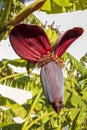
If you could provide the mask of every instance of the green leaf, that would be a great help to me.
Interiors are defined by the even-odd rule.
[[[48,36],[52,46],[53,44],[54,46],[56,39],[57,41],[58,35],[59,34],[57,34],[55,29],[54,31],[50,28],[48,28],[46,32]]]
[[[41,11],[44,11],[48,13],[58,13],[62,12],[62,7],[58,5],[54,2],[52,1],[54,0],[47,0],[43,6],[42,5]]]
[[[0,108],[0,128],[6,126],[13,124],[15,124],[15,123],[12,118],[12,116],[9,109],[5,111],[4,110]]]
[[[77,108],[78,107],[84,110],[84,112],[87,108],[87,106],[84,100],[82,100],[82,99],[79,95],[73,94],[71,100],[72,105],[76,107]]]
[[[10,104],[14,104],[16,102],[8,98],[4,97],[0,95],[0,106],[3,106],[8,107],[7,103],[8,105],[8,101]]]
[[[81,123],[84,123],[84,120],[86,116],[86,113],[82,110],[81,110],[78,116],[77,123],[79,126],[83,124]]]
[[[22,59],[15,59],[13,60],[9,60],[8,63],[13,65],[17,67],[26,67],[27,61],[26,61]]]
[[[50,0],[46,0],[45,4],[42,6],[41,10],[45,9],[45,11],[50,12],[51,8],[51,1]]]
[[[0,106],[3,106],[9,108],[14,114],[14,116],[20,116],[21,118],[25,118],[25,117],[27,113],[27,111],[20,105],[9,99],[4,97],[0,97]]]
[[[16,103],[14,104],[12,104],[8,101],[6,106],[10,107],[11,110],[14,114],[16,118],[18,116],[24,119],[26,117],[27,111],[20,105]]]
[[[39,103],[35,105],[35,110],[36,110],[40,111],[42,107],[42,105],[43,104]]]
[[[87,78],[85,79],[83,79],[81,85],[82,89],[87,88]]]
[[[69,112],[71,120],[74,121],[74,120],[78,114],[79,113],[79,109],[74,108],[70,109],[70,114]]]
[[[71,6],[72,5],[69,1],[71,0],[54,0],[54,2],[60,6]]]
[[[83,56],[82,57],[80,60],[81,63],[85,66],[87,66],[87,53]]]
[[[72,94],[68,91],[65,91],[64,96],[64,104],[66,104],[66,103],[69,99],[71,95]]]
[[[2,130],[22,130],[22,124],[11,124],[13,125],[8,124],[8,126],[3,127]]]
[[[75,0],[71,1],[73,0],[47,0],[43,6],[42,5],[41,11],[45,11],[47,13],[57,13],[70,12],[78,10],[82,10],[87,9],[87,1],[86,0],[80,1],[82,0],[77,1]]]
[[[71,55],[68,53],[68,57],[70,61],[71,65],[71,67],[72,65],[74,69],[75,68],[82,76],[83,77],[87,77],[87,68],[86,67],[82,65],[82,63],[77,60]]]
[[[9,64],[13,65],[17,67],[26,67],[27,63],[28,62],[22,59],[16,59],[12,60],[6,59],[4,59],[0,62],[3,62],[1,63],[5,65]]]
[[[77,95],[73,94],[71,100],[72,105],[76,107],[80,106],[78,105],[82,103],[81,100],[81,98]]]

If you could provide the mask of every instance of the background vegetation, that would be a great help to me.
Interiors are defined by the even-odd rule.
[[[65,125],[66,127],[67,125],[69,130],[86,130],[87,128],[87,65],[87,53],[79,60],[81,61],[77,61],[73,56],[66,52],[62,57],[65,62],[66,66],[63,71],[64,71],[64,107],[61,111],[59,115],[54,112],[54,111],[48,103],[43,93],[42,86],[41,88],[40,78],[39,74],[31,72],[35,67],[36,66],[32,64],[20,58],[20,59],[11,60],[7,59],[3,59],[0,63],[0,84],[8,85],[8,86],[16,88],[19,88],[23,90],[31,91],[33,95],[33,98],[22,105],[20,105],[11,99],[3,97],[4,96],[0,95],[0,105],[8,108],[7,110],[3,110],[0,106],[0,126],[3,130],[36,130],[60,130],[64,129]],[[20,0],[0,0],[0,40],[7,39],[10,31],[12,27],[21,22],[31,24],[36,24],[43,27],[47,34],[50,40],[52,45],[54,45],[56,38],[61,35],[57,28],[55,28],[51,25],[46,29],[45,25],[42,24],[32,13],[36,10],[41,9],[39,10],[44,11],[47,13],[60,13],[73,11],[78,10],[82,10],[87,8],[87,1],[85,0],[42,0],[36,1],[32,4],[27,7],[25,7],[24,3]],[[26,73],[17,73],[9,66],[12,65],[16,67],[25,67],[26,69]],[[20,117],[24,120],[23,123],[18,124],[12,119],[15,117]],[[3,49],[3,53],[5,53],[4,51]],[[33,114],[33,116],[30,115]]]

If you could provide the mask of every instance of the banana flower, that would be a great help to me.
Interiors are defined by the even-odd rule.
[[[78,38],[81,36],[84,30],[80,27],[75,27],[66,31],[63,35],[61,35],[59,39],[58,39],[55,44],[54,51],[51,45],[47,35],[43,29],[39,26],[35,25],[22,24],[18,24],[12,29],[9,35],[9,38],[12,46],[15,51],[19,56],[28,61],[34,63],[39,67],[41,67],[40,77],[41,81],[41,84],[43,88],[44,93],[48,101],[52,106],[58,114],[63,106],[64,87],[64,79],[62,69],[63,65],[64,65],[62,60],[61,57],[69,46]]]

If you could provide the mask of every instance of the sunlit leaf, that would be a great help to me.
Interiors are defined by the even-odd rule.
[[[48,13],[58,13],[62,12],[62,7],[58,5],[54,2],[50,0],[47,0],[43,6],[42,5],[41,11],[44,11]]]
[[[87,68],[80,63],[82,62],[80,62],[73,57],[73,56],[68,53],[69,57],[69,59],[72,66],[73,64],[73,66],[77,71],[81,73],[82,77],[86,77],[87,75]]]
[[[47,13],[57,13],[70,12],[78,10],[82,10],[87,9],[87,1],[85,0],[82,2],[81,0],[77,1],[73,0],[74,1],[70,0],[72,1],[66,0],[47,0],[41,9],[41,10],[46,12]]]
[[[79,112],[79,109],[72,108],[71,110],[70,108],[70,117],[72,121],[75,119]]]
[[[8,110],[4,111],[4,110],[0,108],[0,128],[6,126],[13,124],[15,124],[15,123],[12,118],[12,116],[10,112],[10,110]]]
[[[67,91],[65,91],[64,96],[64,104],[68,101],[71,95],[71,93]]]
[[[71,0],[54,0],[55,3],[61,6],[71,6],[72,5],[69,1]]]
[[[80,60],[81,63],[85,66],[87,66],[87,53],[83,56],[82,57]]]
[[[21,130],[22,128],[22,124],[8,124],[8,126],[2,128],[2,130]]]
[[[78,116],[77,124],[79,125],[83,125],[82,124],[84,121],[86,114],[83,110],[81,110]]]
[[[25,118],[25,117],[27,113],[27,111],[20,105],[16,103],[17,104],[12,104],[9,102],[7,102],[7,106],[10,107],[11,111],[14,113],[15,117],[20,116],[18,117],[24,118]]]
[[[16,116],[20,116],[21,118],[25,118],[25,117],[27,113],[27,111],[20,105],[9,99],[4,97],[0,97],[0,106],[6,107],[11,110],[14,114]]]

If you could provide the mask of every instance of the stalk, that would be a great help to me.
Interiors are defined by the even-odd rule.
[[[28,130],[26,129],[29,122],[30,116],[31,111],[33,110],[40,96],[42,92],[42,87],[39,91],[38,95],[37,96],[32,105],[27,117],[22,129],[23,130]]]
[[[0,20],[0,27],[2,27],[3,26],[5,22],[7,22],[9,16],[11,5],[11,1],[13,0],[6,0],[6,4],[3,12]]]
[[[4,81],[4,80],[17,76],[19,76],[27,73],[19,73],[17,74],[13,74],[5,77],[1,79],[0,78],[0,82]]]
[[[31,14],[35,11],[39,9],[44,3],[46,0],[40,0],[38,1],[38,0],[33,3],[29,5],[24,9],[20,12],[14,17],[12,22],[11,25],[14,26],[22,21]]]
[[[0,39],[1,40],[5,34],[6,30],[7,32],[7,27],[10,26],[14,26],[20,23],[21,22],[31,14],[35,11],[39,9],[40,9],[40,7],[44,4],[46,0],[38,0],[40,1],[37,0],[33,3],[29,5],[26,7],[11,19],[12,20],[7,21],[9,15],[11,4],[11,0],[7,0],[6,5],[6,7],[2,15],[0,22],[0,36],[1,34]]]
[[[26,130],[29,130],[29,128],[33,127],[31,126],[35,124],[42,119],[48,116],[55,114],[55,112],[49,112],[51,113],[47,113],[39,117],[32,122],[27,126]]]

